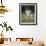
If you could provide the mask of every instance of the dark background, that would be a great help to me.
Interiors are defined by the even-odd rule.
[[[33,5],[23,5],[21,8],[23,13],[24,11],[25,13],[25,9],[28,9],[32,11],[33,14],[35,11],[35,6]]]

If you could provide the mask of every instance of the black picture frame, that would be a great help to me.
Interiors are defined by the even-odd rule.
[[[19,3],[19,24],[22,25],[37,25],[37,3]]]

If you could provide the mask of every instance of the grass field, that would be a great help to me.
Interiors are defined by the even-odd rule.
[[[27,23],[32,22],[33,24],[34,20],[34,16],[21,16],[21,22],[25,23],[26,21]]]

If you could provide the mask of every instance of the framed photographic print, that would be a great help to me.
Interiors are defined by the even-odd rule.
[[[37,25],[37,3],[20,3],[19,6],[19,24],[22,25]]]

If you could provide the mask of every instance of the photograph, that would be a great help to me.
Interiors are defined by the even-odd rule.
[[[19,24],[22,25],[37,25],[37,3],[19,3]]]

